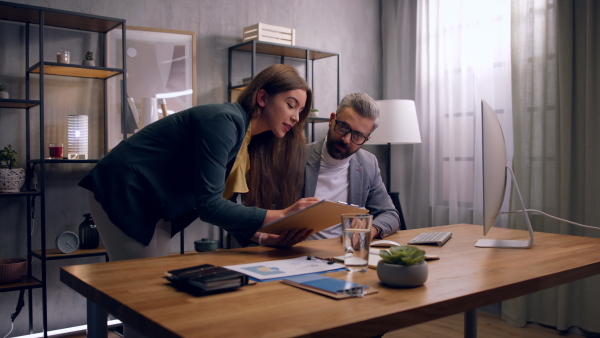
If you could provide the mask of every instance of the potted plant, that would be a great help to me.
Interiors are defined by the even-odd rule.
[[[428,273],[428,267],[425,258],[425,251],[413,246],[402,245],[392,247],[387,250],[380,250],[380,257],[383,259],[378,262],[377,269],[377,273],[380,280],[383,284],[396,287],[414,287],[423,285],[427,279]]]
[[[88,66],[95,66],[95,64],[93,56],[93,52],[91,51],[87,51],[84,58],[83,65]]]
[[[6,86],[4,84],[0,84],[0,99],[9,99],[9,95],[7,91],[6,90]]]
[[[0,192],[19,192],[25,181],[25,172],[23,168],[14,168],[17,164],[18,161],[17,152],[9,145],[0,151]]]

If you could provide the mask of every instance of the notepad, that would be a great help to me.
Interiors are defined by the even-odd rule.
[[[281,280],[281,283],[287,284],[293,286],[324,295],[337,299],[353,297],[361,297],[367,294],[378,292],[370,287],[369,286],[316,274],[311,275],[307,275],[292,277]]]
[[[311,230],[315,233],[335,225],[341,223],[341,214],[348,213],[368,213],[367,209],[346,203],[322,200],[315,204],[269,223],[258,231],[273,234],[279,234],[285,231],[293,229],[301,229],[306,228]]]

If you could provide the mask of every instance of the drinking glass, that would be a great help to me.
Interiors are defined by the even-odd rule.
[[[49,157],[52,159],[62,159],[63,157],[63,144],[61,143],[50,143],[49,146]]]
[[[371,229],[373,217],[371,214],[342,214],[341,216],[343,231],[344,261],[345,269],[350,272],[364,272],[368,270],[368,264],[371,234]]]

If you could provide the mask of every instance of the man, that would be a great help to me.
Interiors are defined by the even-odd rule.
[[[305,185],[303,197],[312,197],[355,204],[368,209],[374,218],[371,232],[372,238],[382,238],[398,230],[400,226],[399,215],[393,204],[382,181],[376,157],[367,151],[361,149],[362,145],[369,139],[369,135],[376,129],[379,123],[379,109],[376,103],[369,95],[362,93],[353,93],[344,97],[338,107],[336,113],[331,113],[328,132],[325,139],[307,145],[307,161],[305,173]],[[341,237],[343,228],[339,224],[312,235],[307,239],[319,239]]]

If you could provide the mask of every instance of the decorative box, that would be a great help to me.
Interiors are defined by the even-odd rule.
[[[263,23],[258,23],[251,26],[244,27],[243,32],[243,42],[254,40],[266,42],[269,42],[287,45],[295,45],[295,29],[288,28],[265,24]]]

